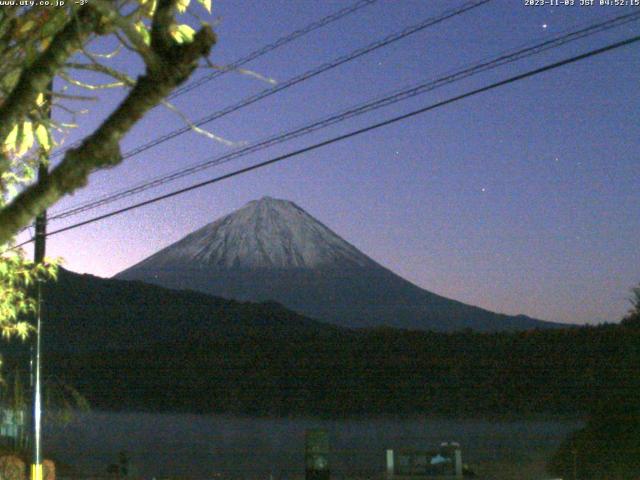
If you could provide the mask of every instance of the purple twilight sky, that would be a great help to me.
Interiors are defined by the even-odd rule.
[[[65,257],[67,269],[103,276],[112,275],[251,200],[267,195],[292,200],[378,262],[429,291],[495,311],[573,323],[617,322],[628,308],[629,289],[640,280],[640,47],[636,44],[469,98],[422,115],[205,188],[49,238],[47,255]],[[207,125],[212,132],[237,142],[254,142],[409,85],[436,78],[477,61],[616,15],[637,11],[640,7],[563,5],[526,6],[527,0],[496,0],[308,80]],[[245,67],[280,82],[464,2],[451,0],[379,0],[351,15],[249,63]],[[640,21],[617,28],[456,83],[120,201],[49,225],[52,230],[200,181],[447,98],[527,70],[639,34]],[[210,58],[222,66],[291,32],[353,3],[345,0],[217,0],[213,14],[219,41]],[[125,161],[120,167],[93,175],[87,187],[50,210],[57,211],[232,150],[191,131]],[[176,99],[174,103],[195,120],[270,87],[265,81],[231,72]],[[183,125],[175,114],[160,107],[146,117],[124,141],[124,152]],[[93,127],[122,94],[112,93],[92,109],[71,141]],[[129,70],[135,64],[126,55],[118,62]],[[98,43],[93,50],[107,50]]]

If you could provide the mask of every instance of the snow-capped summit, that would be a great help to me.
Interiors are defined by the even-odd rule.
[[[480,330],[514,330],[554,325],[522,316],[514,317],[491,312],[431,293],[405,280],[368,257],[291,201],[263,197],[203,227],[117,275],[118,279],[137,280],[177,289],[189,289],[233,299],[255,301],[275,300],[289,308],[310,317],[348,327],[378,326],[382,325],[415,329],[450,330],[469,328]]]
[[[130,270],[142,269],[186,267],[201,269],[267,269],[364,267],[376,265],[373,261],[292,202],[263,196],[260,200],[252,201],[240,209],[203,227],[134,266]]]

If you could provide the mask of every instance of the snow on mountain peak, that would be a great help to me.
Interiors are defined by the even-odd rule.
[[[377,264],[294,203],[266,196],[250,202],[240,209],[201,228],[136,265],[132,269],[198,268],[209,269],[256,269],[265,268],[276,269],[338,267],[371,267]]]

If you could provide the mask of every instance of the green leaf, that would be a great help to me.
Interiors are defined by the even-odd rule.
[[[22,70],[21,68],[15,68],[6,74],[2,76],[2,78],[0,81],[4,89],[9,91],[13,89],[17,83],[21,74]]]
[[[148,29],[144,23],[140,21],[135,24],[136,29],[141,35],[145,44],[150,45],[151,37],[150,38],[150,33]]]
[[[186,43],[192,42],[195,34],[195,30],[190,26],[185,24],[180,24],[182,25],[175,26],[171,29],[171,33],[177,43],[181,44]]]
[[[16,143],[16,155],[21,156],[23,155],[30,149],[34,142],[34,137],[33,126],[31,122],[24,122],[21,129],[19,129],[18,136]]]
[[[190,0],[178,0],[176,5],[177,9],[180,13],[185,13],[190,3]]]
[[[211,13],[212,7],[212,0],[198,0],[203,6],[207,11],[209,13]]]
[[[35,179],[35,168],[33,168],[33,166],[26,164],[23,167],[23,177],[26,182],[27,182],[31,181]]]
[[[156,0],[140,0],[140,3],[143,8],[142,9],[143,14],[147,17],[153,17],[154,14],[156,9]]]
[[[16,148],[16,144],[18,132],[19,129],[17,124],[16,124],[5,139],[4,144],[7,148],[13,150]]]
[[[19,32],[22,33],[26,33],[36,25],[34,21],[32,20],[28,20],[20,27]]]
[[[32,327],[26,322],[18,322],[16,325],[16,332],[19,338],[23,340],[27,338],[30,330]]]
[[[47,128],[43,124],[39,124],[36,128],[35,133],[37,139],[39,143],[47,153],[51,147],[50,134]]]

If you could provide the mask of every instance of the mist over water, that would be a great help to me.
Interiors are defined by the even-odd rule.
[[[469,464],[493,462],[528,460],[530,456],[554,450],[568,433],[580,427],[580,422],[531,420],[523,421],[454,420],[420,418],[399,420],[385,418],[343,420],[291,419],[261,419],[214,415],[124,413],[92,412],[78,415],[74,421],[64,427],[47,427],[43,440],[44,455],[73,466],[83,475],[104,475],[109,464],[117,463],[119,452],[126,451],[130,459],[130,474],[144,478],[176,476],[203,479],[219,476],[245,478],[291,478],[304,472],[304,435],[307,428],[324,428],[328,431],[331,449],[330,464],[332,474],[338,478],[348,475],[374,475],[384,471],[385,449],[390,448],[416,448],[428,450],[436,447],[443,441],[458,441],[462,446],[464,462]]]

